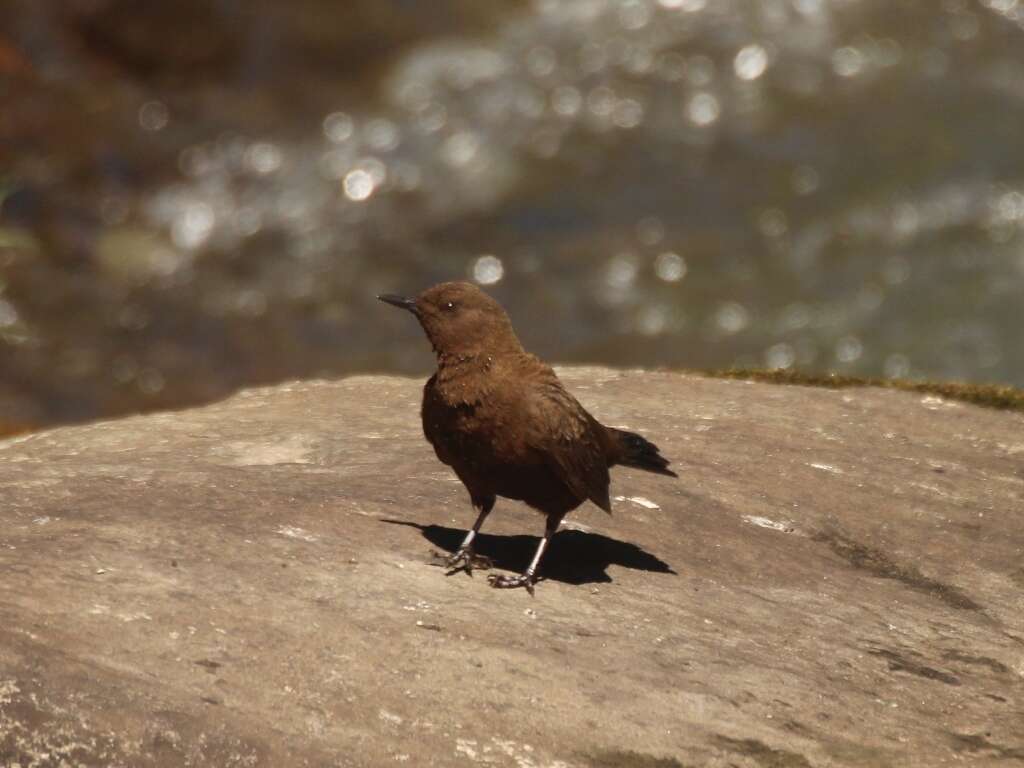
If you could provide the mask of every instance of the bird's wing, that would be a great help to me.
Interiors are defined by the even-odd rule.
[[[606,452],[599,436],[600,426],[574,397],[567,392],[552,372],[550,378],[529,390],[527,403],[530,445],[544,457],[549,466],[573,493],[582,499],[587,497],[607,513],[611,511],[609,496],[609,475]]]
[[[436,373],[428,379],[424,386],[421,410],[421,417],[424,436],[431,445],[435,445],[437,441],[436,434],[440,428],[437,419],[438,399],[436,393]]]
[[[451,466],[454,461],[451,444],[452,440],[452,428],[450,423],[451,413],[437,393],[436,374],[429,379],[424,388],[421,412],[422,426],[425,437],[434,449],[436,456],[445,464]]]

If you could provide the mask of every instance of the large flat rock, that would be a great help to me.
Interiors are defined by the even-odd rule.
[[[1020,764],[1024,758],[1024,417],[895,391],[784,387],[665,374],[570,369],[562,377],[603,422],[642,431],[674,461],[679,481],[618,468],[613,473],[614,516],[588,505],[575,512],[552,548],[535,598],[431,566],[430,550],[454,549],[474,517],[464,490],[423,441],[418,423],[420,381],[375,376],[247,391],[210,407],[49,431],[0,443],[0,753],[5,765],[414,766],[919,766]],[[524,568],[542,528],[542,517],[517,503],[500,499],[478,548],[506,569]]]

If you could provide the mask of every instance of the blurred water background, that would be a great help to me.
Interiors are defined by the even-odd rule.
[[[413,292],[443,279],[475,279],[505,303],[527,347],[551,361],[656,367],[757,366],[1024,385],[1024,345],[1019,332],[1024,292],[1024,1],[1004,0],[350,0],[181,0],[166,4],[122,0],[3,0],[0,11],[0,422],[36,425],[208,400],[248,383],[362,371],[423,372],[432,364],[428,346],[410,318],[374,301],[377,292]]]

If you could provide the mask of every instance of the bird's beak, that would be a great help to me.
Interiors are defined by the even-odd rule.
[[[404,297],[392,294],[377,295],[378,300],[415,313],[416,307],[416,299]]]

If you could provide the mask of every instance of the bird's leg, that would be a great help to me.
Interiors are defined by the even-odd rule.
[[[447,575],[451,575],[460,571],[464,571],[471,576],[473,568],[488,569],[494,564],[488,557],[477,555],[473,549],[473,541],[493,507],[495,502],[495,497],[491,496],[480,500],[474,499],[474,505],[480,509],[478,517],[472,528],[467,534],[457,551],[445,560],[444,567],[449,569]]]
[[[532,597],[534,593],[533,585],[537,582],[537,569],[544,553],[552,537],[556,533],[562,519],[562,515],[552,515],[547,518],[544,536],[538,545],[531,563],[523,574],[516,576],[493,574],[488,577],[489,584],[495,588],[511,588],[524,587]]]

